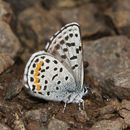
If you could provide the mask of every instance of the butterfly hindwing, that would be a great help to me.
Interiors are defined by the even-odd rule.
[[[57,101],[61,101],[65,99],[69,94],[71,92],[75,91],[75,86],[76,86],[74,77],[73,76],[64,66],[61,62],[50,54],[44,51],[39,51],[41,52],[34,53],[31,57],[26,66],[24,74],[24,79],[26,88],[30,88],[29,89],[32,95],[48,100]]]
[[[70,23],[61,28],[61,30],[56,33],[50,40],[46,48],[48,52],[52,54],[63,63],[63,65],[71,71],[75,79],[78,89],[82,89],[81,88],[83,84],[83,76],[84,78],[83,69],[83,63],[82,50],[82,46],[80,32],[80,28],[78,24],[76,23]]]

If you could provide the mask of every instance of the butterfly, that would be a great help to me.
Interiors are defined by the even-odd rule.
[[[34,53],[30,58],[25,68],[24,75],[24,80],[25,86],[29,91],[30,94],[39,98],[40,98],[51,101],[63,101],[65,104],[64,109],[66,106],[66,104],[71,103],[79,103],[79,107],[82,102],[84,108],[84,100],[81,98],[84,96],[88,93],[89,87],[83,85],[84,76],[83,55],[83,54],[80,31],[80,27],[78,23],[72,22],[74,23],[67,24],[52,36],[46,46],[46,52],[45,50]]]

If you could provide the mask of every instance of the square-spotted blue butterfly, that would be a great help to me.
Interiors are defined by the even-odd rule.
[[[78,103],[80,107],[80,103],[84,104],[82,97],[88,93],[89,88],[83,85],[84,75],[83,59],[82,50],[82,46],[80,32],[80,28],[78,23],[73,22],[73,23],[68,24],[63,27],[57,32],[54,35],[47,44],[46,49],[46,51],[40,51],[33,54],[29,60],[25,68],[24,77],[25,86],[29,91],[31,95],[47,100],[54,101],[61,101],[65,102],[65,107],[67,103]]]

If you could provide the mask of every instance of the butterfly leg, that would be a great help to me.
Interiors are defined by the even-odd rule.
[[[82,102],[83,111],[84,109],[84,100],[82,99],[80,99],[78,103],[79,105],[79,110],[81,110],[80,105]]]
[[[66,103],[65,101],[64,107],[62,112],[63,114],[66,108]]]
[[[83,111],[85,109],[84,104],[84,100],[82,100]]]
[[[79,107],[80,112],[81,111],[80,102],[78,103]]]

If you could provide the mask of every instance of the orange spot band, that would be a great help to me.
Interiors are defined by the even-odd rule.
[[[39,71],[41,67],[44,63],[45,62],[41,61],[37,64],[37,67],[36,67],[34,75],[33,75],[35,79],[34,83],[36,86],[36,90],[40,90],[41,89],[39,83],[38,85],[39,78],[37,77],[39,73],[38,71]]]

